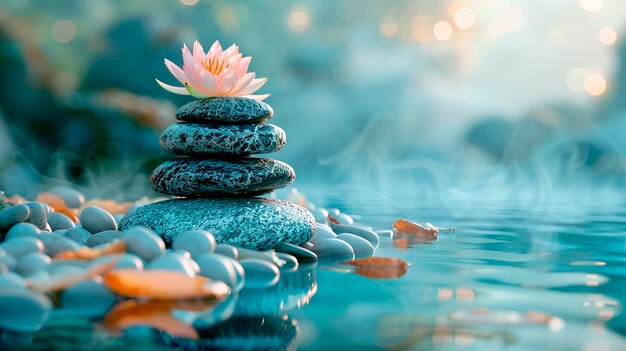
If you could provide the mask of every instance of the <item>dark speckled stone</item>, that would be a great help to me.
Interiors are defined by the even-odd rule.
[[[260,195],[288,185],[295,179],[295,173],[290,166],[277,160],[258,158],[246,158],[233,160],[221,159],[201,159],[185,157],[166,161],[154,170],[150,178],[150,185],[155,191],[170,195],[194,197],[243,196]]]
[[[272,124],[256,124],[226,125],[191,123],[178,123],[170,126],[163,132],[160,138],[160,144],[163,149],[178,155],[201,156],[216,154],[228,154],[241,155],[271,153],[280,150],[286,143],[286,134],[282,129]]]
[[[217,242],[255,250],[268,250],[273,248],[280,242],[286,242],[296,245],[301,245],[311,237],[315,230],[315,220],[309,211],[299,206],[284,201],[256,198],[225,198],[203,199],[176,199],[153,203],[137,207],[130,211],[120,222],[120,229],[125,230],[134,226],[143,226],[152,230],[163,238],[168,245],[183,232],[193,229],[199,229],[206,230],[213,234]]]
[[[258,122],[266,120],[272,117],[273,111],[271,107],[267,104],[253,99],[240,97],[223,97],[198,100],[189,103],[179,108],[176,114],[177,119],[190,122],[199,122],[201,123],[212,122],[224,124],[236,124]]]

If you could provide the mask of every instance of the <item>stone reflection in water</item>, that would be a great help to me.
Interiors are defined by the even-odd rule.
[[[308,303],[317,290],[317,285],[315,277],[315,269],[316,263],[300,265],[299,269],[295,271],[288,271],[282,270],[279,282],[273,287],[261,289],[244,288],[238,295],[234,294],[226,301],[217,306],[213,312],[195,316],[194,326],[197,330],[199,336],[198,340],[176,336],[162,330],[155,330],[154,340],[157,344],[169,347],[190,350],[218,349],[277,350],[293,350],[297,347],[298,322],[288,315],[289,311],[300,308]],[[229,312],[233,315],[226,319],[214,318],[215,313],[219,311],[223,316]]]

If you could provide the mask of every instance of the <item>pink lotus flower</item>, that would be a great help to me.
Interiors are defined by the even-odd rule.
[[[182,95],[189,95],[199,98],[222,97],[246,97],[261,100],[267,98],[270,94],[260,95],[251,95],[263,86],[268,78],[255,79],[255,72],[247,72],[251,57],[243,57],[238,48],[235,44],[223,51],[219,41],[215,41],[206,55],[199,41],[194,41],[193,55],[185,44],[182,49],[183,63],[182,69],[167,59],[164,60],[167,67],[172,74],[184,87],[172,86],[156,80],[159,85],[169,92]]]

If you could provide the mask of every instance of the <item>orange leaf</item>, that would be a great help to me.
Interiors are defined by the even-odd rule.
[[[117,330],[121,330],[138,325],[147,325],[166,332],[172,335],[185,338],[198,339],[198,333],[194,327],[175,318],[171,314],[173,310],[202,311],[206,310],[211,307],[213,303],[207,301],[187,302],[155,301],[149,301],[141,302],[134,300],[128,300],[116,304],[109,312],[104,320],[104,324],[108,329]]]
[[[408,264],[403,260],[396,258],[369,257],[343,262],[343,264],[354,266],[356,267],[355,273],[370,278],[374,278],[378,279],[382,278],[386,278],[390,279],[394,278],[398,278],[404,275],[407,271]]]
[[[50,193],[41,193],[36,197],[35,201],[45,203],[51,207],[57,212],[65,215],[71,219],[72,221],[77,222],[78,220],[75,210],[71,209],[67,207],[64,200],[60,197],[54,194]]]
[[[398,234],[404,234],[411,235],[419,237],[437,239],[439,231],[436,227],[431,227],[427,228],[417,223],[409,221],[403,219],[399,219],[393,223],[393,227]]]
[[[119,295],[136,298],[144,298],[158,300],[173,300],[203,298],[215,298],[219,299],[224,298],[230,293],[230,289],[225,283],[217,281],[212,281],[204,277],[197,276],[192,278],[183,273],[174,271],[164,270],[158,270],[140,271],[132,269],[119,269],[107,273],[104,277],[104,282],[107,287],[114,292]]]
[[[123,241],[117,241],[112,243],[111,243],[104,247],[99,249],[95,249],[88,247],[81,247],[75,251],[66,251],[56,254],[53,259],[72,259],[89,260],[93,260],[103,256],[114,254],[121,254],[126,252],[126,243]]]

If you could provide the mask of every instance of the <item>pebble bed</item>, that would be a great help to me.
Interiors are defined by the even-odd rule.
[[[228,291],[220,296],[212,295],[212,299],[223,300],[229,295],[275,286],[286,272],[298,271],[299,267],[320,260],[338,262],[373,256],[379,244],[379,235],[393,234],[389,231],[375,232],[371,228],[355,225],[351,217],[335,209],[329,210],[309,204],[305,205],[317,220],[317,232],[302,246],[282,242],[270,251],[254,251],[217,242],[211,233],[203,230],[190,230],[182,233],[167,247],[161,237],[147,228],[133,227],[123,231],[118,230],[119,214],[111,214],[102,208],[87,204],[83,195],[69,186],[49,190],[77,215],[77,221],[57,211],[46,202],[12,202],[8,199],[0,204],[0,329],[24,332],[34,332],[42,326],[53,309],[66,309],[71,305],[76,312],[84,308],[105,308],[107,301],[127,302],[134,298],[144,301],[155,295],[134,295],[110,283],[108,277],[118,272],[175,272],[190,279],[201,278],[227,287]],[[86,250],[100,253],[95,257],[66,258],[77,252]],[[106,252],[122,243],[124,251]],[[184,300],[174,295],[169,300]],[[188,324],[196,325],[192,318]]]

